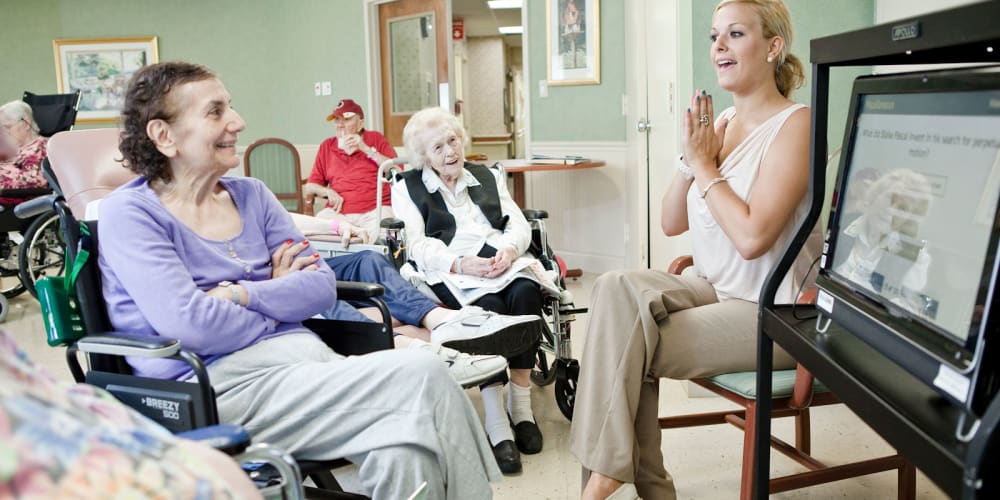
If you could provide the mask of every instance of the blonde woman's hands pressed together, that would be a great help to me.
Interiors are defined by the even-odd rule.
[[[689,107],[683,119],[682,146],[684,161],[692,169],[697,180],[709,181],[717,176],[718,160],[719,153],[723,146],[728,119],[722,119],[716,124],[713,97],[702,90],[691,96]]]

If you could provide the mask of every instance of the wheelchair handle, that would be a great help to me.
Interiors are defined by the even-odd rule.
[[[18,218],[27,219],[53,210],[54,203],[58,195],[54,194],[49,194],[20,203],[14,207],[14,213]]]
[[[401,165],[408,163],[408,159],[401,157],[396,158],[388,159],[380,164],[377,174],[377,192],[376,196],[377,204],[376,212],[377,216],[377,220],[382,221],[382,210],[383,184],[387,182],[391,181],[391,176],[388,180],[386,177],[387,171],[392,177],[401,170],[395,167]]]

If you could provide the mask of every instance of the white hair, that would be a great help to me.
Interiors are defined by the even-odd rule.
[[[469,138],[463,126],[457,117],[439,107],[430,107],[415,113],[406,124],[403,131],[403,138],[404,146],[410,155],[410,166],[415,169],[421,169],[428,164],[425,155],[428,139],[426,134],[420,133],[426,130],[447,127],[462,141],[463,146],[468,146]]]
[[[27,122],[35,134],[39,134],[39,129],[34,119],[31,107],[23,101],[19,100],[14,100],[0,106],[0,112],[10,120],[15,122],[23,119]]]

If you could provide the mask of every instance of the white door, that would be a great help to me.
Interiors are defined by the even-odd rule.
[[[690,253],[690,245],[686,236],[667,238],[660,227],[660,204],[662,196],[673,175],[679,148],[679,104],[690,90],[690,82],[678,81],[678,69],[685,60],[690,64],[690,27],[690,22],[683,22],[683,18],[690,20],[690,0],[634,0],[627,3],[628,26],[635,27],[627,37],[628,50],[629,94],[627,109],[629,164],[638,166],[630,177],[629,190],[635,199],[628,205],[629,217],[627,266],[666,269],[671,260],[679,255]]]

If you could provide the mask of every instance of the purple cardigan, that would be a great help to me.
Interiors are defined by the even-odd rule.
[[[100,208],[99,261],[103,279],[103,291],[111,322],[115,330],[163,336],[180,340],[185,349],[195,352],[208,363],[268,338],[288,333],[309,332],[300,322],[329,308],[336,299],[335,275],[321,258],[318,272],[301,271],[272,280],[270,262],[273,251],[288,239],[298,243],[304,239],[287,212],[261,181],[250,178],[223,178],[220,182],[234,201],[242,219],[242,231],[229,241],[201,238],[167,211],[144,178],[138,178],[121,187],[102,200]],[[129,361],[138,375],[160,378],[184,379],[193,373],[180,361],[130,357]],[[249,303],[244,307],[203,293],[226,280],[237,282],[247,290]],[[316,251],[310,246],[302,255],[310,255]]]

